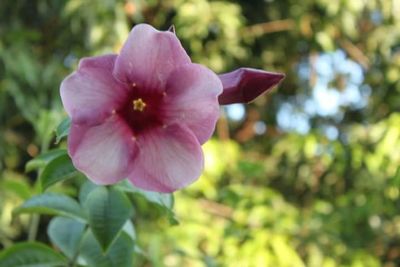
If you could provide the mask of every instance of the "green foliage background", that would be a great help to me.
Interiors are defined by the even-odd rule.
[[[384,266],[388,267],[400,265],[400,26],[400,2],[393,0],[303,0],[238,0],[234,1],[178,0],[108,0],[100,1],[66,0],[55,1],[45,0],[17,1],[0,1],[0,248],[8,247],[16,242],[32,238],[31,225],[35,223],[35,217],[25,215],[13,218],[10,213],[25,200],[39,192],[36,173],[25,171],[25,163],[32,158],[56,146],[53,130],[65,116],[59,98],[59,85],[62,79],[76,68],[79,58],[118,51],[134,24],[145,22],[164,30],[174,23],[178,36],[194,61],[205,65],[219,73],[245,66],[286,73],[287,77],[278,89],[245,107],[244,116],[237,120],[230,115],[233,110],[223,109],[214,138],[205,145],[206,171],[197,183],[175,194],[175,216],[180,225],[171,225],[175,220],[160,208],[156,209],[147,196],[135,198],[133,220],[137,238],[136,266]],[[355,102],[344,101],[332,113],[310,112],[308,100],[315,98],[319,82],[327,69],[332,73],[327,86],[331,95],[324,95],[325,106],[334,100],[333,96],[344,93],[350,85],[360,90],[363,98]],[[79,185],[85,178],[79,177],[52,187],[50,191],[77,197]],[[51,245],[45,230],[51,217],[40,218],[38,240]],[[343,55],[337,64],[318,64],[338,54]],[[355,84],[350,79],[360,69],[362,79]],[[344,72],[337,69],[350,62],[354,68]]]

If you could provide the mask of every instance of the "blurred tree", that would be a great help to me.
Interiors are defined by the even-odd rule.
[[[58,93],[59,84],[65,76],[76,68],[79,58],[118,51],[132,25],[145,21],[164,31],[173,23],[178,36],[194,60],[221,73],[243,65],[287,73],[286,79],[274,93],[263,96],[249,106],[236,105],[224,108],[215,139],[205,145],[206,171],[198,183],[176,194],[175,207],[181,225],[171,227],[147,204],[138,200],[136,222],[139,242],[145,252],[138,260],[137,266],[290,266],[400,266],[400,199],[400,105],[400,2],[388,0],[353,1],[304,0],[266,0],[238,1],[174,0],[161,1],[125,0],[90,1],[76,0],[50,1],[43,0],[19,1],[5,1],[0,2],[0,193],[0,243],[5,246],[25,237],[28,220],[11,221],[10,210],[30,195],[36,176],[26,176],[23,166],[28,159],[53,146],[52,130],[63,116]],[[70,183],[56,190],[73,190],[74,185]],[[48,243],[47,236],[43,233],[38,237]]]

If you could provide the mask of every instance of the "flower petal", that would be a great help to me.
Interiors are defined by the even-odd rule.
[[[132,163],[136,156],[138,151],[136,142],[133,142],[131,130],[118,116],[114,115],[109,118],[102,124],[92,127],[72,123],[68,141],[69,153],[75,167],[86,175],[96,184],[111,184],[126,178],[131,171]]]
[[[101,68],[109,70],[113,70],[114,64],[117,57],[117,54],[107,54],[102,56],[90,57],[82,58],[79,62],[78,69],[85,68]]]
[[[147,190],[161,192],[172,192],[194,182],[201,174],[204,163],[201,147],[196,138],[190,130],[183,126],[175,124],[164,128],[160,127],[149,131],[145,134],[138,136],[137,141],[140,151],[135,161],[133,172],[129,175],[128,179],[137,187]]]
[[[150,90],[162,90],[170,73],[177,67],[191,62],[189,58],[175,34],[169,31],[161,32],[146,24],[140,24],[133,28],[116,61],[114,72],[115,77],[124,82],[135,83],[140,87]]]
[[[100,123],[110,115],[123,101],[127,92],[122,84],[113,78],[112,71],[117,55],[106,55],[97,57],[87,58],[81,60],[77,71],[73,73],[63,80],[60,90],[62,102],[66,111],[74,123],[90,125],[95,125]]]
[[[279,83],[285,76],[284,74],[269,72],[264,71],[255,69],[247,68],[241,68],[234,71],[227,73],[218,75],[222,82],[224,91],[219,97],[219,103],[223,105],[235,103],[246,103],[251,101],[266,91]]]
[[[214,131],[216,122],[219,116],[219,111],[218,96],[222,91],[222,85],[217,75],[207,68],[197,64],[189,64],[176,69],[171,74],[166,85],[165,106],[165,115],[167,119],[167,124],[176,122],[185,124],[194,133],[201,144],[208,140]]]

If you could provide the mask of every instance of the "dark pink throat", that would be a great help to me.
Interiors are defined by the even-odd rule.
[[[130,127],[134,136],[142,133],[147,130],[151,129],[155,127],[159,127],[163,126],[163,102],[164,94],[153,90],[145,90],[145,88],[141,88],[135,84],[133,84],[130,89],[130,92],[125,103],[120,109],[116,111],[118,115],[120,115]]]

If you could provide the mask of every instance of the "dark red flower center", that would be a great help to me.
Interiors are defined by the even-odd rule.
[[[129,95],[127,99],[122,108],[116,111],[125,121],[130,127],[134,135],[137,135],[143,132],[152,128],[157,127],[163,126],[163,119],[162,112],[163,100],[164,94],[157,91],[151,90],[146,90],[143,88],[141,88],[135,84],[132,84]]]

